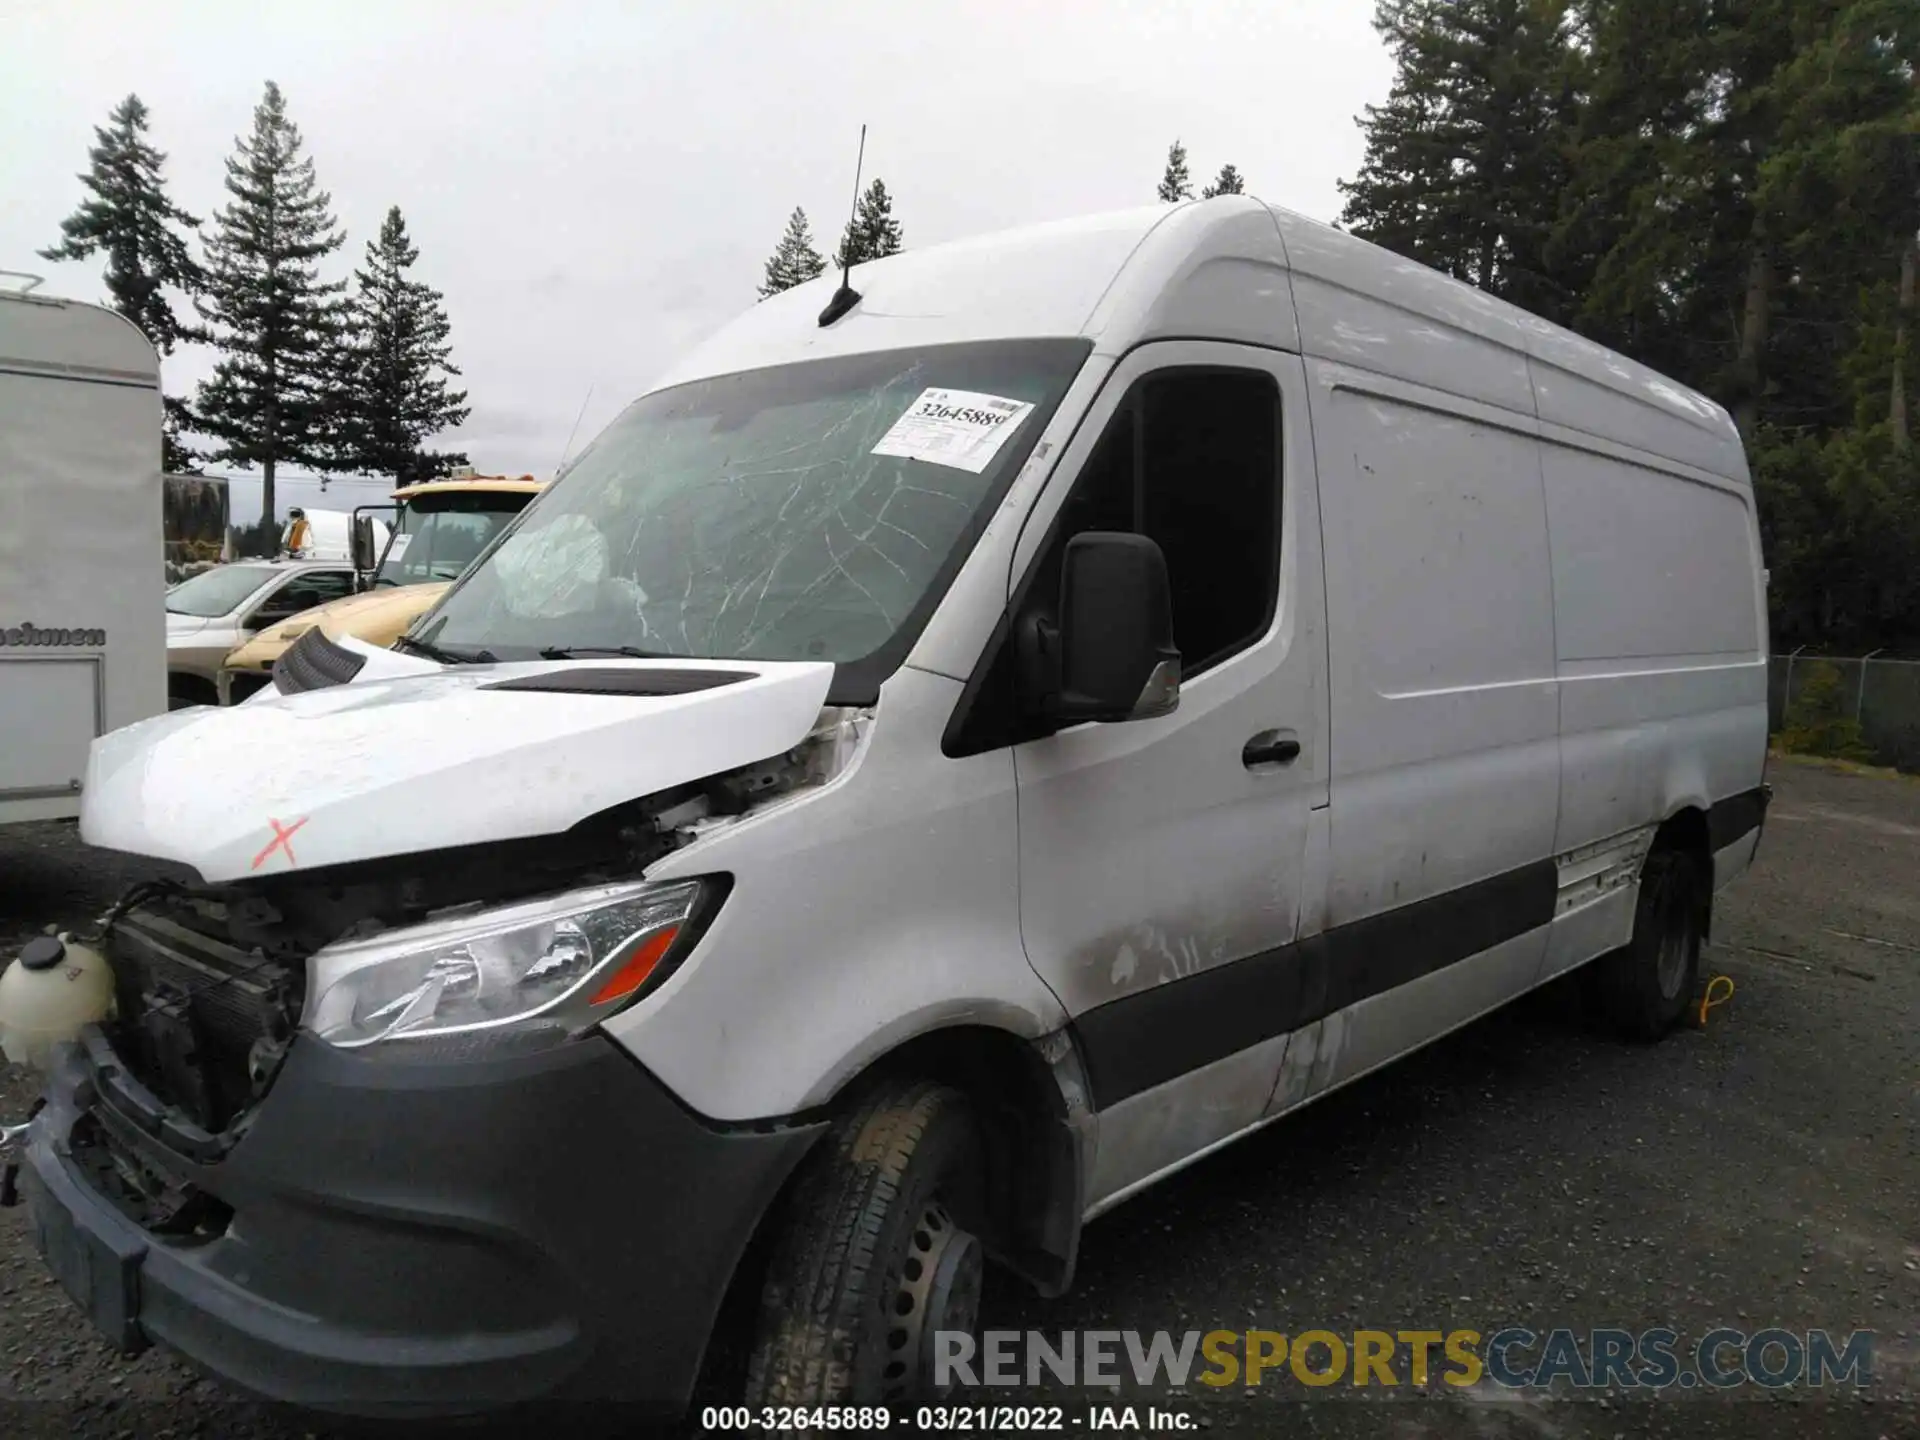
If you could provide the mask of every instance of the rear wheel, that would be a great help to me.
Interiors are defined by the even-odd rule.
[[[955,1217],[968,1215],[977,1201],[982,1155],[978,1131],[964,1096],[946,1086],[919,1082],[883,1087],[849,1112],[805,1164],[769,1262],[745,1392],[748,1405],[907,1404],[937,1394],[936,1336],[941,1331],[974,1333],[977,1323],[985,1259],[979,1241]]]
[[[1628,945],[1597,961],[1592,968],[1592,993],[1607,1021],[1626,1037],[1641,1041],[1657,1041],[1679,1024],[1696,992],[1709,894],[1705,865],[1700,857],[1683,850],[1663,849],[1650,852],[1642,868],[1633,935]]]

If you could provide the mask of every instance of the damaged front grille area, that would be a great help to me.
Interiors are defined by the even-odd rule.
[[[183,1245],[205,1242],[225,1233],[233,1211],[196,1182],[196,1176],[220,1161],[245,1130],[245,1119],[263,1096],[283,1058],[298,1018],[304,969],[299,962],[236,946],[228,934],[225,904],[169,882],[142,882],[103,919],[97,941],[113,969],[115,1001],[112,1017],[80,1032],[80,1107],[64,1148],[96,1193],[148,1232]]]
[[[148,902],[118,917],[108,930],[105,947],[115,973],[117,1014],[110,1028],[113,1054],[155,1096],[205,1134],[224,1132],[263,1095],[291,1040],[299,1011],[302,968],[238,948],[219,934],[220,910],[178,898]]]
[[[98,1194],[144,1229],[179,1243],[203,1243],[224,1234],[232,1218],[231,1206],[202,1190],[162,1151],[156,1151],[128,1130],[131,1122],[108,1106],[98,1106],[76,1120],[68,1138],[68,1153]]]

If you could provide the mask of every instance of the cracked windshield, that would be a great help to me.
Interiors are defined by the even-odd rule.
[[[751,371],[676,387],[638,400],[586,451],[516,531],[447,596],[424,638],[445,649],[482,648],[504,659],[550,650],[636,649],[673,656],[852,662],[880,650],[951,573],[1035,440],[1087,351],[1083,341],[1062,340],[969,344],[838,358]]]

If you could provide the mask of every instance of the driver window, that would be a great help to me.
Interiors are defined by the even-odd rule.
[[[1266,372],[1212,369],[1160,372],[1140,382],[1116,414],[1066,502],[1029,594],[1050,610],[1057,591],[1060,561],[1069,538],[1091,529],[1141,533],[1158,543],[1167,561],[1176,642],[1182,654],[1182,676],[1189,679],[1252,644],[1270,628],[1277,593],[1279,557],[1279,397],[1277,384]]]
[[[1281,456],[1280,397],[1276,380],[1265,371],[1210,367],[1156,372],[1137,383],[1110,420],[1054,523],[1051,536],[1015,601],[1023,614],[1052,614],[1057,602],[1062,557],[1068,540],[1088,530],[1112,530],[1144,534],[1158,543],[1167,561],[1176,645],[1181,650],[1183,679],[1190,679],[1253,644],[1270,629],[1277,601],[1280,551]],[[978,753],[1048,733],[1023,717],[1018,695],[1017,626],[1009,615],[976,688],[956,716],[942,747],[952,756]]]

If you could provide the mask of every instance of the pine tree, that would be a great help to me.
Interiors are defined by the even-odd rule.
[[[138,326],[163,357],[179,344],[205,338],[195,326],[183,324],[164,291],[170,288],[194,294],[205,278],[177,228],[191,230],[202,223],[169,200],[162,171],[167,157],[146,140],[149,112],[137,95],[131,93],[111,112],[109,126],[96,127],[88,171],[78,178],[92,195],[61,223],[62,241],[38,252],[48,260],[81,260],[103,252],[108,260],[104,281],[114,309]],[[162,464],[169,474],[189,469],[197,459],[179,438],[193,424],[186,404],[176,397],[167,397]]]
[[[1798,389],[1802,373],[1825,358],[1822,399],[1834,406],[1836,420],[1868,427],[1900,420],[1891,439],[1896,449],[1907,449],[1901,376],[1914,297],[1914,239],[1920,218],[1920,29],[1911,0],[1797,0],[1787,58],[1765,82],[1779,116],[1768,162],[1760,168],[1754,202],[1778,237],[1781,323],[1770,337],[1769,352]],[[1854,320],[1854,330],[1878,357],[1878,374],[1861,374],[1862,355],[1811,338],[1811,332],[1836,320]],[[1870,296],[1870,310],[1852,303]]]
[[[312,159],[303,156],[301,131],[289,120],[278,85],[268,82],[249,135],[240,137],[225,167],[231,203],[214,215],[215,228],[206,245],[209,263],[201,314],[215,326],[214,343],[224,355],[196,398],[200,430],[220,442],[214,458],[261,468],[263,518],[275,518],[275,470],[285,462],[327,470],[332,458],[327,444],[336,429],[330,409],[338,397],[338,347],[345,321],[344,282],[322,283],[314,262],[339,249],[346,237],[334,228],[330,195],[318,187]]]
[[[1711,395],[1729,408],[1745,437],[1768,564],[1771,636],[1777,648],[1806,643],[1860,649],[1920,647],[1920,465],[1913,456],[1909,399],[1920,291],[1920,28],[1912,0],[1385,0],[1377,21],[1397,61],[1392,93],[1364,117],[1366,161],[1347,189],[1347,221],[1359,234],[1515,300]]]
[[[1157,192],[1160,202],[1173,203],[1192,198],[1193,193],[1188,170],[1186,148],[1177,138],[1169,148],[1166,164]]]
[[[1899,279],[1895,294],[1895,327],[1889,383],[1889,425],[1893,446],[1901,455],[1910,455],[1913,448],[1909,411],[1907,376],[1915,335],[1915,321],[1920,312],[1916,307],[1916,271],[1920,271],[1920,239],[1908,234],[1901,249]]]
[[[339,371],[345,389],[335,407],[334,462],[341,470],[390,477],[397,486],[444,474],[467,458],[464,454],[426,451],[422,443],[442,430],[462,424],[469,414],[465,392],[451,390],[447,379],[460,373],[450,362],[450,327],[441,293],[407,275],[418,259],[398,205],[389,210],[377,239],[367,243],[364,269],[357,270]]]
[[[892,217],[891,198],[882,180],[876,177],[862,195],[836,252],[835,266],[842,269],[895,254],[903,249],[903,233],[900,224]]]
[[[1716,204],[1688,152],[1707,122],[1706,108],[1713,91],[1710,61],[1711,0],[1586,0],[1577,31],[1579,114],[1566,148],[1569,174],[1548,251],[1574,299],[1568,319],[1579,329],[1673,375],[1696,382],[1697,369],[1681,349],[1689,321],[1680,313],[1698,292],[1691,277],[1706,267],[1702,247],[1716,232],[1709,218]]]
[[[1212,198],[1222,195],[1238,195],[1244,193],[1244,178],[1231,163],[1223,165],[1215,180],[1205,187],[1201,193],[1201,198]]]
[[[1568,20],[1569,0],[1379,0],[1375,23],[1396,59],[1396,75],[1386,103],[1368,107],[1360,122],[1367,135],[1365,157],[1357,179],[1340,185],[1349,198],[1341,219],[1354,233],[1549,316],[1563,312],[1567,302],[1546,258],[1565,173],[1561,158],[1572,117],[1570,83],[1575,59]]]
[[[796,207],[775,250],[766,263],[764,280],[758,292],[762,299],[818,277],[825,270],[825,260],[815,248],[804,209]]]

